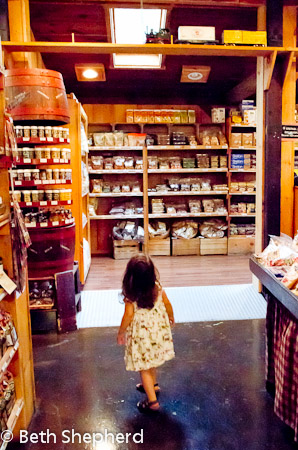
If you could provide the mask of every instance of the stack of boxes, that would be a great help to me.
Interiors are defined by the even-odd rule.
[[[231,157],[231,169],[242,169],[247,170],[252,169],[256,169],[256,155],[254,154],[232,154]]]

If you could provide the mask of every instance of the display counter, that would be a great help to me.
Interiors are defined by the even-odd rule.
[[[250,268],[253,274],[259,279],[263,286],[263,294],[267,302],[266,329],[266,385],[267,389],[274,393],[274,411],[278,417],[294,430],[294,440],[298,441],[298,297],[291,292],[288,288],[284,287],[281,283],[270,271],[260,264],[253,256],[250,260]]]

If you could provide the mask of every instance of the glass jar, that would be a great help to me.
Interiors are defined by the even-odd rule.
[[[58,180],[60,179],[59,176],[59,169],[54,168],[53,171],[53,178],[54,180]]]
[[[60,191],[58,190],[53,190],[53,200],[55,201],[59,201],[60,199]]]
[[[45,148],[44,151],[44,157],[47,159],[51,159],[51,149],[49,148]]]
[[[67,128],[62,128],[63,132],[63,138],[66,139],[69,137],[69,129]]]
[[[23,191],[23,196],[24,202],[31,202],[31,191]]]
[[[30,126],[24,126],[23,129],[23,137],[28,139],[29,137],[30,139]]]
[[[21,202],[21,196],[22,192],[17,190],[14,191],[14,196],[17,202]]]
[[[15,127],[16,138],[22,138],[23,136],[23,126],[18,125],[16,126]]]
[[[65,201],[67,201],[71,200],[72,196],[72,190],[70,189],[66,189],[68,190],[64,190],[64,195]]]
[[[58,137],[62,139],[63,137],[63,128],[62,127],[58,127],[59,135]]]
[[[38,130],[37,126],[32,126],[30,127],[31,133],[31,138],[37,138],[38,136]]]
[[[68,160],[69,158],[69,149],[65,148],[62,148],[61,151],[61,158],[65,160]]]
[[[59,172],[59,179],[61,180],[65,180],[66,178],[66,169],[60,169]]]
[[[52,130],[52,134],[53,138],[59,138],[59,127],[53,127]]]
[[[50,126],[46,126],[44,129],[45,133],[45,137],[47,138],[51,138],[52,136],[52,127]]]
[[[51,158],[54,159],[60,159],[60,149],[58,148],[52,148],[51,151]]]
[[[72,169],[65,169],[65,178],[66,180],[70,180],[71,182],[72,178]]]
[[[36,160],[37,159],[41,159],[44,158],[44,149],[41,147],[36,147],[34,151],[35,155]]]
[[[51,190],[45,190],[45,197],[47,201],[52,201],[53,199],[53,191]]]
[[[38,126],[38,137],[40,138],[44,138],[45,136],[45,127],[43,126]]]
[[[22,169],[20,169],[16,171],[17,173],[17,180],[19,181],[23,181],[24,179],[24,170]]]
[[[46,171],[45,169],[41,169],[40,172],[40,180],[46,180],[47,178]]]
[[[29,159],[30,157],[30,150],[32,150],[28,147],[24,147],[22,150],[22,155],[24,159]]]
[[[53,178],[53,170],[51,169],[46,169],[46,179],[48,180],[52,180]]]
[[[31,179],[31,170],[29,169],[25,169],[24,172],[24,181],[30,181]]]
[[[37,190],[33,191],[32,189],[31,194],[32,198],[32,202],[39,202],[39,195]]]
[[[40,178],[40,173],[39,169],[32,169],[31,174],[31,178],[34,180],[39,180]]]
[[[44,190],[39,190],[35,191],[38,193],[38,201],[43,201],[44,199]]]

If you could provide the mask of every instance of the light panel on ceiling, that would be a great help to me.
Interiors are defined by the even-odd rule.
[[[105,68],[103,64],[97,63],[98,64],[93,63],[87,64],[89,63],[85,63],[83,64],[75,64],[75,70],[78,81],[98,81],[102,82],[106,81],[105,70]]]

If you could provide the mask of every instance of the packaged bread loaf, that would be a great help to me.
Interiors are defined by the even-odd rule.
[[[187,239],[191,239],[195,237],[197,235],[198,231],[198,226],[197,222],[190,220],[183,220],[185,221],[180,221],[172,223],[172,236],[178,238]]]

